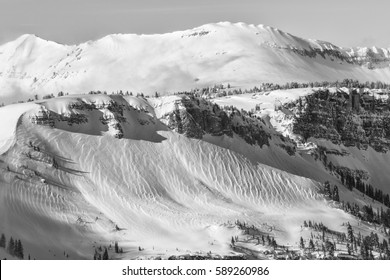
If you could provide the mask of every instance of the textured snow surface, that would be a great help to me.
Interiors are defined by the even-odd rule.
[[[384,153],[377,152],[370,147],[366,150],[358,149],[354,147],[346,147],[343,145],[336,145],[324,139],[309,139],[309,142],[302,143],[302,137],[293,133],[294,112],[284,108],[279,110],[277,106],[296,101],[301,97],[307,96],[319,88],[308,88],[306,89],[301,89],[279,90],[222,97],[213,99],[214,102],[222,106],[232,106],[249,111],[255,109],[256,105],[260,105],[260,110],[255,112],[255,114],[269,120],[270,125],[278,132],[287,137],[293,140],[297,143],[297,149],[300,153],[302,157],[294,156],[293,159],[284,157],[274,153],[275,149],[271,154],[264,151],[250,152],[244,155],[250,158],[252,153],[256,162],[261,162],[289,172],[313,179],[322,182],[333,179],[327,177],[323,172],[318,171],[324,168],[319,166],[311,157],[306,157],[304,154],[320,145],[331,150],[339,151],[342,155],[329,154],[328,159],[336,166],[343,166],[355,170],[362,170],[367,172],[370,176],[369,183],[385,192],[388,192],[390,179],[390,173],[384,172],[384,168],[390,166],[390,152]],[[388,98],[387,95],[379,94],[377,90],[371,90],[365,89],[378,98]],[[336,90],[336,88],[328,88],[331,92]],[[347,88],[338,89],[349,92]],[[234,145],[229,145],[229,147],[234,147]],[[262,156],[255,156],[261,154]]]
[[[72,94],[94,90],[116,91],[121,89],[149,94],[186,90],[196,87],[210,86],[221,83],[243,87],[257,85],[262,82],[273,82],[282,83],[295,81],[299,82],[316,81],[332,81],[350,78],[361,80],[389,82],[390,72],[389,65],[382,65],[373,69],[355,64],[351,64],[334,57],[317,55],[313,57],[300,55],[298,51],[327,50],[337,50],[345,57],[361,56],[363,60],[368,56],[374,59],[389,59],[389,49],[371,49],[367,48],[343,49],[326,42],[302,39],[274,28],[262,25],[257,26],[238,23],[223,22],[204,25],[190,30],[154,35],[117,34],[107,36],[96,41],[89,41],[79,45],[67,46],[44,40],[33,35],[24,35],[13,41],[0,46],[0,97],[6,102],[25,99],[35,94],[42,95],[64,91]]]
[[[207,136],[207,141],[190,139],[167,130],[154,116],[168,111],[167,106],[171,106],[172,97],[155,99],[149,103],[143,99],[131,98],[120,101],[151,110],[146,113],[140,109],[126,115],[127,121],[123,126],[126,138],[116,139],[109,133],[80,129],[88,124],[50,127],[31,124],[30,117],[43,109],[66,114],[69,104],[81,99],[85,102],[104,102],[115,97],[101,96],[67,97],[53,99],[33,105],[29,111],[21,104],[19,109],[0,108],[1,115],[5,111],[14,119],[21,119],[16,126],[5,126],[7,120],[0,117],[0,129],[5,128],[9,135],[14,135],[13,145],[3,146],[0,162],[0,227],[7,234],[23,240],[26,251],[36,258],[64,258],[64,250],[73,258],[92,258],[94,245],[105,244],[117,240],[125,249],[124,259],[141,255],[180,254],[188,252],[209,252],[224,254],[231,253],[229,245],[231,237],[239,234],[232,225],[236,219],[253,224],[277,238],[278,242],[294,245],[299,239],[303,219],[319,220],[341,231],[342,222],[349,221],[354,222],[353,218],[339,210],[330,207],[318,192],[319,184],[309,179],[301,177],[258,163],[244,155],[251,153],[253,147],[242,142],[238,153],[222,147],[229,141],[237,148],[237,138]],[[99,123],[98,115],[84,109],[90,123]],[[137,120],[145,118],[145,114],[155,121],[140,126]],[[41,149],[37,151],[30,148],[30,141]],[[57,170],[52,165],[53,157],[60,166]],[[138,250],[138,245],[146,249],[141,254]]]

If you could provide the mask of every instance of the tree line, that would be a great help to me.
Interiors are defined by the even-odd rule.
[[[388,207],[386,210],[382,208],[377,210],[373,209],[372,205],[365,205],[361,207],[356,203],[345,202],[340,199],[338,191],[338,187],[335,185],[331,187],[329,182],[327,180],[323,185],[323,191],[325,196],[330,199],[340,203],[342,209],[345,211],[362,220],[384,226],[386,232],[386,228],[390,228],[390,210]],[[375,191],[371,191],[371,192],[375,194]],[[373,189],[372,186],[368,189]],[[383,202],[378,200],[380,202],[384,204]],[[361,191],[361,189],[357,189]]]
[[[10,255],[15,257],[19,259],[24,259],[24,248],[22,243],[20,239],[15,239],[11,236],[7,244],[6,238],[4,234],[1,234],[0,241],[0,248],[4,248]]]
[[[349,173],[340,172],[340,175],[342,184],[352,191],[354,187],[355,188],[369,197],[383,204],[388,207],[390,207],[390,198],[389,194],[384,194],[382,190],[374,188],[371,184],[368,184],[363,181],[358,177],[356,177]]]

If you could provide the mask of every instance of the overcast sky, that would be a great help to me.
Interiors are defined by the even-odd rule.
[[[340,46],[369,46],[390,47],[390,0],[384,0],[268,0],[199,0],[195,1],[181,0],[0,0],[0,43],[12,40],[22,34],[29,33],[35,34],[42,38],[68,44],[78,43],[99,38],[112,33],[136,33],[140,34],[161,33],[192,28],[207,23],[226,21],[269,25],[301,37],[325,40]]]

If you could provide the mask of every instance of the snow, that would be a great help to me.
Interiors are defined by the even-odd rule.
[[[390,166],[390,152],[384,153],[377,152],[370,147],[366,150],[362,150],[352,147],[346,147],[343,145],[336,145],[324,139],[309,139],[309,142],[303,143],[301,137],[292,133],[293,125],[293,118],[296,113],[284,108],[278,110],[277,106],[296,101],[301,97],[308,95],[318,89],[314,88],[302,89],[279,90],[230,96],[212,99],[212,101],[222,106],[232,106],[249,111],[255,109],[256,105],[260,104],[260,110],[254,113],[268,120],[271,128],[296,142],[299,155],[292,158],[279,154],[278,149],[274,147],[268,151],[261,149],[249,152],[243,151],[230,141],[222,145],[245,154],[246,157],[252,158],[254,162],[260,162],[289,172],[295,174],[313,179],[321,182],[334,180],[328,173],[323,171],[323,166],[315,162],[312,157],[307,157],[303,155],[315,149],[319,146],[323,146],[329,150],[337,151],[345,155],[337,155],[331,154],[327,155],[329,160],[336,166],[343,166],[355,170],[362,170],[367,172],[370,176],[369,183],[385,192],[388,190],[388,183],[390,180],[390,175],[383,171],[383,166]],[[381,94],[377,90],[372,90],[371,94],[383,98],[387,98],[387,94]],[[330,92],[335,92],[337,88],[329,88]],[[345,93],[350,91],[346,88],[341,88]],[[277,140],[273,139],[273,143],[278,144]]]
[[[231,236],[243,235],[233,224],[237,220],[245,221],[274,236],[281,243],[294,245],[299,239],[303,219],[321,221],[335,229],[341,229],[344,221],[356,222],[353,217],[329,205],[318,192],[319,184],[313,180],[295,175],[261,163],[268,160],[276,161],[268,150],[248,145],[240,138],[206,136],[204,140],[190,139],[167,130],[154,116],[164,116],[178,97],[166,97],[146,100],[142,98],[99,95],[87,95],[52,99],[42,102],[32,103],[29,109],[25,103],[1,108],[12,115],[12,119],[22,119],[14,128],[14,146],[2,146],[6,151],[0,158],[0,225],[5,234],[23,240],[25,254],[30,253],[32,258],[56,259],[65,258],[64,251],[72,258],[92,258],[94,248],[118,241],[126,252],[122,255],[109,254],[114,258],[132,258],[192,253],[205,254],[210,251],[214,254],[228,255],[233,253],[229,245]],[[111,98],[130,106],[124,114],[126,122],[123,126],[125,137],[117,140],[111,134],[85,129],[84,124],[68,126],[55,124],[55,128],[32,124],[30,117],[43,109],[66,114],[69,105],[81,101],[101,103]],[[301,159],[295,160],[276,148],[281,163],[297,167],[305,161]],[[87,110],[79,110],[87,115],[92,127],[98,128],[98,116]],[[141,126],[136,120],[145,118],[155,121]],[[57,170],[50,164],[54,156],[61,167]],[[5,128],[6,119],[0,118],[0,129]],[[30,146],[30,141],[41,150],[33,150]],[[132,107],[147,108],[148,113]],[[232,141],[230,149],[226,149],[227,141]],[[303,169],[311,164],[307,163],[298,168]],[[146,250],[138,252],[139,245]],[[27,151],[31,153],[31,159],[26,156]],[[8,164],[10,171],[5,170]]]
[[[223,83],[239,87],[252,87],[262,82],[271,82],[282,83],[295,81],[299,82],[316,81],[332,81],[350,78],[361,80],[389,82],[390,72],[388,65],[374,69],[320,56],[312,58],[296,54],[293,50],[309,50],[313,48],[328,49],[336,49],[348,56],[351,51],[342,49],[326,42],[302,39],[274,28],[262,25],[257,26],[240,23],[235,24],[226,22],[211,24],[207,24],[193,29],[164,34],[145,35],[127,34],[113,34],[100,39],[72,46],[67,46],[44,40],[32,35],[25,35],[0,47],[0,96],[5,103],[25,99],[36,94],[41,95],[62,91],[74,94],[96,90],[116,91],[121,89],[153,95],[157,91],[163,94],[167,92],[180,91]],[[389,50],[377,50],[380,57],[388,58]]]
[[[27,103],[25,104],[11,105],[4,107],[0,107],[0,118],[2,121],[1,125],[0,142],[0,155],[7,151],[15,142],[15,132],[18,121],[20,121],[21,115],[27,111],[33,108],[38,106],[33,103]]]
[[[319,88],[304,88],[302,89],[279,90],[242,94],[213,99],[214,102],[222,106],[233,106],[248,111],[255,110],[256,105],[260,105],[260,110],[254,113],[264,119],[269,120],[270,125],[278,132],[284,136],[294,140],[298,143],[301,150],[309,149],[314,144],[306,143],[301,143],[301,138],[292,132],[294,114],[287,109],[278,107],[284,104],[296,101],[300,98],[309,95]]]
[[[16,258],[9,254],[4,248],[0,248],[0,260],[6,259],[9,260],[15,260]]]

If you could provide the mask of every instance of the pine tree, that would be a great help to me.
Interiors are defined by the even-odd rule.
[[[332,199],[337,202],[338,202],[340,201],[338,187],[335,185],[333,189]]]
[[[353,254],[352,253],[351,246],[348,242],[347,245],[348,256],[349,255]]]
[[[14,256],[18,258],[19,258],[20,247],[19,246],[19,240],[15,240],[14,251]]]
[[[103,260],[108,260],[109,258],[107,248],[105,248],[105,250],[103,254]]]
[[[11,237],[8,244],[7,250],[10,255],[14,256],[15,252],[15,243],[12,237]]]
[[[326,240],[325,244],[325,248],[328,253],[330,257],[333,257],[335,248],[334,249],[334,244],[333,244],[328,240]]]
[[[19,241],[16,241],[16,245],[15,254],[19,259],[24,259],[24,250],[21,240],[17,240]]]
[[[352,245],[353,247],[354,239],[355,239],[354,236],[353,230],[351,225],[349,224],[351,223],[348,223],[347,230],[347,235],[348,241],[351,245],[351,248],[353,248]]]
[[[0,240],[0,247],[5,248],[6,246],[6,239],[4,234],[2,234]]]
[[[231,245],[234,246],[235,244],[234,238],[232,236],[231,241]]]
[[[303,249],[305,248],[304,241],[302,237],[300,237],[300,248]]]
[[[315,248],[315,247],[314,243],[312,239],[310,239],[309,244],[309,248],[310,250],[314,250]]]
[[[273,237],[271,244],[274,249],[275,251],[277,247],[277,243]]]
[[[118,242],[115,242],[115,247],[114,245],[115,250],[115,253],[119,253],[119,249]]]

